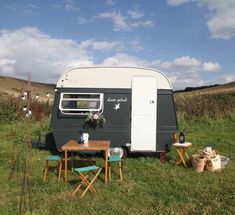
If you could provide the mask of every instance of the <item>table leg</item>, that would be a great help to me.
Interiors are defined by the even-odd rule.
[[[184,154],[186,158],[187,156],[187,159],[190,159],[187,153],[187,149],[188,148],[184,149]]]
[[[71,170],[73,173],[74,169],[74,161],[73,150],[71,153]]]
[[[176,149],[180,157],[180,161],[176,163],[179,164],[182,162],[183,162],[183,163],[186,168],[186,164],[183,156],[180,150],[178,149]]]
[[[108,149],[106,149],[105,152],[105,185],[107,183],[108,173]]]
[[[67,183],[68,172],[67,171],[67,156],[68,158],[67,154],[67,150],[65,150],[65,182]]]

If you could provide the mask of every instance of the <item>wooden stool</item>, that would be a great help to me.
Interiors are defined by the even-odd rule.
[[[52,156],[48,156],[45,160],[45,164],[44,173],[43,181],[47,180],[46,179],[46,177],[48,174],[49,165],[49,161],[57,161],[58,163],[58,175],[57,180],[59,181],[61,176],[62,168],[62,157],[58,155],[50,155]]]
[[[188,142],[184,142],[186,143],[174,143],[173,145],[175,148],[179,156],[179,158],[176,162],[176,165],[178,165],[182,163],[183,163],[185,167],[187,167],[185,159],[186,160],[190,159],[189,158],[188,153],[187,155],[187,151],[192,145],[192,144]]]
[[[74,196],[79,190],[83,184],[86,186],[85,190],[83,192],[80,196],[81,199],[89,189],[93,193],[97,192],[93,186],[92,185],[95,180],[101,171],[103,169],[94,165],[93,166],[89,166],[80,168],[75,168],[74,171],[78,173],[79,178],[81,179],[81,183],[79,184],[75,190],[72,195]],[[95,172],[95,175],[91,181],[88,180],[88,176],[91,171]],[[82,174],[86,172],[88,173],[84,174]]]
[[[118,156],[110,156],[108,160],[108,173],[109,181],[111,181],[111,163],[114,162],[118,162],[119,166],[119,175],[121,182],[123,179],[123,160]]]

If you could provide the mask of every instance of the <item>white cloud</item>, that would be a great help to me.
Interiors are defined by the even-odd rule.
[[[202,72],[200,71],[212,72],[219,71],[221,68],[220,64],[215,62],[202,62],[199,60],[195,58],[188,56],[183,56],[178,58],[177,58],[172,61],[168,61],[162,62],[158,60],[157,61],[153,61],[152,64],[154,66],[158,66],[167,69],[171,68],[175,68],[182,67],[180,68],[190,69],[191,71]]]
[[[88,39],[90,40],[85,40],[80,42],[80,44],[79,44],[82,49],[86,49],[91,47],[93,42],[96,40],[94,39]]]
[[[37,5],[31,3],[26,6],[33,9],[37,9],[36,10],[41,8]]]
[[[153,27],[154,25],[155,24],[151,21],[150,20],[142,22],[142,26],[145,27]]]
[[[200,86],[204,85],[205,81],[199,76],[199,74],[192,71],[183,72],[179,71],[181,72],[165,72],[166,76],[167,75],[173,86],[174,91],[175,90],[178,90],[183,89],[187,87],[193,87]]]
[[[74,60],[70,61],[66,67],[66,69],[70,68],[81,67],[85,67],[92,66],[94,64],[93,61],[89,60],[90,59],[85,59],[82,61],[79,60],[81,59],[76,59],[78,60]]]
[[[212,38],[219,39],[230,39],[234,37],[235,37],[235,1],[233,0],[181,0],[167,0],[167,3],[172,6],[177,6],[186,3],[190,2],[194,2],[198,3],[198,6],[201,7],[202,5],[206,6],[211,13],[208,17],[207,24],[209,30],[212,36]]]
[[[160,66],[164,68],[180,67],[191,68],[196,68],[194,67],[198,68],[202,65],[201,64],[200,60],[196,59],[197,58],[192,58],[189,56],[184,56],[180,57],[175,59],[176,60],[171,61],[167,61],[163,62],[159,61],[154,61],[153,63],[156,65]]]
[[[131,26],[136,28],[139,27],[143,27],[147,28],[155,26],[154,25],[152,21],[148,20],[149,21],[139,21],[131,24]]]
[[[114,30],[117,31],[121,31],[119,30],[125,31],[129,30],[128,23],[127,25],[126,18],[123,16],[122,16],[120,12],[108,12],[106,13],[101,13],[95,18],[102,19],[112,19],[112,20],[114,24]]]
[[[129,55],[124,53],[119,53],[115,55],[116,56],[106,58],[103,62],[102,65],[107,66],[135,66],[146,67],[150,64],[147,61],[140,59],[134,56]]]
[[[121,49],[122,43],[118,42],[112,42],[102,41],[100,42],[94,42],[92,45],[93,49],[95,50],[99,50],[104,51],[109,50],[120,47]]]
[[[7,75],[12,73],[14,70],[14,65],[16,61],[15,59],[5,58],[0,58],[0,68],[2,71],[2,73]]]
[[[66,10],[77,11],[80,9],[74,5],[70,4],[66,4],[65,7]]]
[[[192,58],[188,56],[183,56],[179,58],[176,58],[173,63],[174,66],[189,67],[197,67],[201,65],[201,62],[195,58]]]
[[[191,0],[167,0],[167,3],[172,6],[176,6],[189,2],[193,1]]]
[[[185,87],[200,86],[209,84],[203,79],[204,74],[207,74],[204,72],[213,72],[218,71],[222,68],[220,67],[219,63],[213,62],[202,62],[199,60],[195,58],[188,56],[182,56],[171,61],[167,61],[163,62],[159,60],[154,60],[156,61],[151,62],[151,67],[158,68],[162,68],[169,78],[173,85],[175,90],[178,89],[184,89]]]
[[[115,0],[107,0],[106,4],[110,6],[111,6],[115,5],[117,1]]]
[[[82,25],[83,25],[89,22],[90,21],[82,17],[80,17],[79,20],[79,24]]]
[[[121,42],[117,41],[107,42],[109,41],[97,41],[94,39],[90,39],[88,40],[83,41],[80,43],[80,47],[84,49],[86,49],[90,48],[94,50],[103,51],[108,51],[113,49],[117,49],[118,50],[122,49],[124,45]]]
[[[10,65],[15,63],[16,60],[15,59],[1,58],[0,61],[0,66],[9,65],[10,63]]]
[[[21,78],[25,78],[25,74],[30,70],[32,72],[32,76],[36,81],[49,82],[55,82],[60,74],[68,67],[75,66],[90,66],[94,64],[93,59],[94,51],[98,52],[111,51],[119,51],[123,49],[124,45],[122,42],[116,41],[98,41],[93,39],[77,42],[73,40],[65,39],[59,39],[51,37],[48,35],[41,32],[36,28],[29,27],[26,27],[14,30],[0,30],[0,74],[11,75]]]
[[[76,3],[72,0],[66,0],[65,3],[66,1],[65,8],[67,10],[74,11],[78,11],[79,9],[76,5]]]
[[[138,39],[135,39],[131,41],[130,44],[132,48],[134,51],[138,51],[143,50],[143,48],[140,43]]]
[[[50,82],[55,82],[59,75],[65,70],[66,66],[72,62],[77,61],[82,65],[93,64],[92,58],[87,51],[79,46],[79,44],[72,40],[60,39],[53,38],[41,32],[36,28],[24,27],[26,28],[22,28],[14,30],[1,30],[0,33],[0,73],[7,75],[10,71],[10,74],[20,78],[25,78],[27,72],[31,70],[33,79],[37,81]]]
[[[142,27],[147,28],[155,26],[153,22],[149,20],[145,21],[144,20],[140,20],[144,15],[139,12],[135,11],[128,12],[129,16],[126,17],[121,14],[120,12],[115,12],[109,12],[97,14],[99,15],[94,18],[99,19],[111,19],[113,22],[115,31],[129,31],[133,28]],[[139,19],[138,20],[138,21],[135,20]]]
[[[220,76],[210,81],[212,82],[210,84],[218,83],[222,84],[220,83],[226,83],[235,82],[235,74],[228,74],[226,75]]]
[[[207,6],[208,8],[212,13],[207,22],[208,28],[212,35],[212,38],[219,39],[230,39],[235,36],[235,1],[233,0],[220,1],[218,0],[200,0],[200,3]]]
[[[200,86],[204,84],[204,82],[202,76],[200,64],[198,60],[187,56],[185,57],[176,58],[175,60],[162,62],[159,60],[152,61],[150,67],[160,69],[164,70],[163,71],[167,76],[170,80],[173,86],[174,90],[184,89],[185,87]]]
[[[213,72],[219,71],[221,67],[220,66],[218,63],[209,62],[205,62],[204,64],[203,62],[202,68],[204,71]]]
[[[24,15],[35,15],[39,14],[40,8],[40,7],[34,4],[30,3],[31,4],[24,5],[23,8],[19,9],[20,13]]]
[[[136,19],[140,19],[140,18],[144,17],[144,13],[139,11],[136,9],[134,10],[129,10],[128,13],[129,14],[131,18]]]

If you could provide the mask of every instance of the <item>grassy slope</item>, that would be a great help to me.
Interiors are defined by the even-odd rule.
[[[21,88],[22,88],[22,84],[23,80],[18,79],[9,77],[0,76],[0,93],[2,94],[9,95],[18,96]],[[40,97],[44,99],[46,99],[46,93],[50,93],[52,96],[54,93],[54,91],[55,85],[51,84],[46,84],[34,82],[32,82],[31,85],[32,96],[34,96],[38,93]],[[27,87],[27,81],[24,81],[23,87],[26,91]]]
[[[198,90],[187,92],[176,93],[175,95],[178,96],[193,96],[197,95],[212,94],[217,94],[234,93],[235,91],[235,82],[233,82],[219,86],[209,88]]]

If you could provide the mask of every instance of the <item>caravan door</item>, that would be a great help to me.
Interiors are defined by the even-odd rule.
[[[135,76],[132,81],[132,102],[131,135],[131,151],[156,151],[156,136],[157,114],[157,82],[155,78],[150,76]]]

